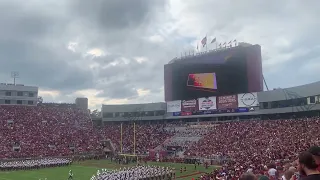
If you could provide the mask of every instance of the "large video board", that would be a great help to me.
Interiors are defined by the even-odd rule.
[[[220,96],[252,92],[263,91],[263,84],[261,58],[261,48],[257,45],[249,47],[241,47],[214,53],[201,55],[179,60],[169,64],[165,65],[164,69],[165,89],[165,100],[168,101],[188,99],[195,99],[203,97]]]
[[[194,99],[202,97],[218,96],[222,95],[231,94],[237,94],[243,92],[248,92],[248,83],[246,71],[247,71],[246,62],[244,57],[231,58],[223,64],[182,64],[184,65],[174,67],[173,84],[172,82],[173,95],[174,99]]]

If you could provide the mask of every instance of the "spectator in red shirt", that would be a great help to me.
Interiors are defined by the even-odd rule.
[[[320,171],[320,147],[318,146],[314,146],[310,148],[309,151],[313,156],[315,160],[317,165],[318,165],[317,170]]]

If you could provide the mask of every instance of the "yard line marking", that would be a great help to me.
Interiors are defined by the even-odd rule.
[[[0,177],[0,179],[5,180],[13,180],[11,179]]]

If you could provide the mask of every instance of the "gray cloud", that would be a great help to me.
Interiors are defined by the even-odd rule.
[[[115,99],[130,98],[128,99],[136,98],[138,95],[138,93],[134,85],[126,80],[118,80],[108,84],[109,85],[104,87],[106,87],[103,91],[102,93],[98,94],[98,97],[104,97],[110,99]]]
[[[302,2],[298,0],[279,1],[247,0],[239,2],[227,1],[205,0],[198,1],[190,0],[101,0],[87,1],[81,0],[59,1],[55,0],[41,1],[32,1],[32,7],[29,2],[19,0],[0,1],[0,10],[3,14],[0,18],[0,81],[8,81],[11,71],[19,71],[21,76],[19,83],[36,85],[42,88],[61,91],[62,96],[57,99],[71,101],[72,92],[88,89],[95,89],[102,92],[96,96],[107,100],[127,98],[132,103],[163,101],[163,65],[182,52],[194,49],[198,40],[206,34],[217,37],[217,41],[221,42],[236,38],[240,41],[262,44],[263,50],[265,76],[271,87],[286,87],[319,80],[316,75],[317,69],[315,68],[320,56],[317,45],[320,39],[317,30],[320,26],[317,18],[320,14],[316,7],[320,5],[318,1]],[[97,57],[83,56],[87,51],[95,48],[99,48],[105,51],[105,56]],[[138,89],[147,90],[151,93],[143,97],[138,96]],[[68,50],[67,47],[70,42],[76,43],[75,52]],[[136,59],[141,57],[147,60],[139,63]],[[300,66],[303,70],[297,71]],[[154,41],[151,36],[156,37]]]
[[[130,0],[132,1],[124,0],[107,0],[109,1],[102,0],[90,1],[74,0],[71,4],[74,14],[82,20],[87,23],[91,24],[95,27],[102,28],[103,30],[114,31],[123,31],[129,29],[133,29],[150,22],[154,13],[154,8],[162,4],[163,5],[165,1],[157,0]]]

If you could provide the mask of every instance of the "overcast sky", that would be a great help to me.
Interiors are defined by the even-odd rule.
[[[224,42],[234,39],[262,46],[263,69],[266,80],[270,88],[290,87],[320,80],[320,37],[318,32],[320,28],[320,0],[303,1],[299,0],[191,0],[29,0],[0,0],[0,82],[12,82],[11,71],[18,71],[20,75],[18,83],[40,87],[40,94],[46,102],[74,102],[75,97],[88,96],[90,108],[100,108],[102,103],[107,104],[120,104],[154,102],[164,101],[163,82],[163,65],[167,63],[182,52],[195,49],[200,40],[207,34],[209,40],[215,36],[218,42]]]

